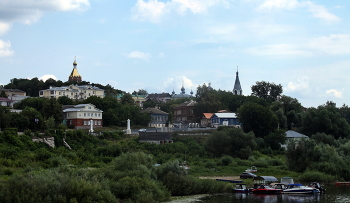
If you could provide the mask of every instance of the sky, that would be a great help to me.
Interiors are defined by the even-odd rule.
[[[150,93],[174,92],[178,94],[183,84],[187,94],[201,85],[211,83],[212,88],[228,91],[233,90],[237,69],[244,95],[251,95],[251,86],[260,80],[283,85],[283,94],[295,98],[305,107],[316,107],[332,100],[339,107],[345,104],[350,106],[350,25],[350,0],[319,0],[315,1],[293,0],[0,0],[0,85],[7,85],[12,78],[37,78],[45,80],[51,78],[65,82],[73,69],[73,63],[76,58],[78,70],[83,80],[105,85],[109,84],[115,88],[131,93],[135,90],[145,89]]]

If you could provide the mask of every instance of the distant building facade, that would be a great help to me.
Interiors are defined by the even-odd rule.
[[[165,112],[160,110],[159,107],[154,107],[156,108],[148,108],[141,111],[149,114],[151,118],[151,121],[149,122],[148,127],[166,127],[167,122],[168,124],[169,114]]]
[[[13,108],[13,105],[14,101],[10,99],[4,97],[0,97],[0,104],[1,106],[5,106],[8,107]]]
[[[194,114],[194,110],[196,103],[197,102],[190,100],[192,101],[187,101],[175,107],[174,108],[174,123],[178,122],[191,123],[195,123],[196,121],[195,115]]]
[[[78,105],[63,105],[62,108],[64,120],[67,126],[73,125],[75,129],[89,129],[92,120],[93,128],[103,127],[102,116],[103,111],[99,109],[97,109],[95,105],[91,104],[80,104]]]
[[[173,98],[172,97],[169,93],[153,93],[155,94],[151,93],[153,94],[148,94],[145,99],[147,100],[145,101],[151,100],[157,103],[165,103]]]
[[[173,89],[172,96],[173,99],[184,98],[189,98],[193,97],[192,94],[193,96],[193,92],[191,89],[190,95],[186,94],[186,92],[184,86],[185,85],[182,85],[181,92],[180,94],[175,94],[175,92]]]
[[[90,85],[79,86],[75,85],[69,85],[71,86],[54,87],[50,87],[50,89],[43,90],[39,91],[39,97],[52,98],[57,98],[62,96],[66,96],[71,99],[82,100],[89,98],[91,96],[96,96],[102,98],[104,97],[104,90],[94,86]]]
[[[13,104],[17,103],[21,101],[26,98],[28,98],[28,96],[26,96],[26,92],[18,89],[8,89],[0,88],[0,92],[3,91],[4,91],[6,95],[8,98],[9,99],[13,101]]]
[[[211,125],[214,127],[223,126],[227,126],[240,127],[241,125],[241,124],[238,119],[235,113],[214,113],[211,117]]]
[[[204,127],[211,127],[211,115],[212,117],[213,113],[203,113],[201,120],[201,126]]]

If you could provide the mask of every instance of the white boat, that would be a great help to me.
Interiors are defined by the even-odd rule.
[[[295,183],[297,184],[290,184],[281,192],[284,194],[309,194],[318,193],[321,192],[317,189],[312,187],[305,186],[299,183]]]

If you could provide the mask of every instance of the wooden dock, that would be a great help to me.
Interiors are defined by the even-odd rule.
[[[335,185],[338,186],[350,186],[350,182],[336,182]]]

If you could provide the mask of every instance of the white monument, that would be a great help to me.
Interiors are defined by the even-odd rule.
[[[127,122],[127,127],[126,134],[130,134],[129,135],[131,134],[130,123],[130,119],[128,119]]]
[[[91,118],[90,123],[90,128],[89,132],[91,133],[94,132],[93,127],[93,120]]]

